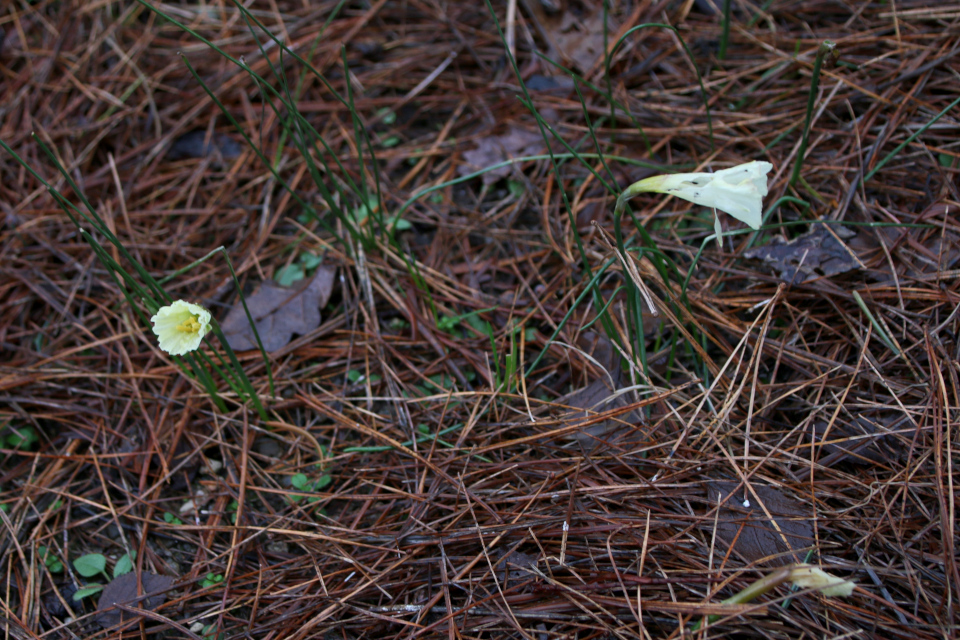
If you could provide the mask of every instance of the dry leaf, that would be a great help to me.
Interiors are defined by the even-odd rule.
[[[245,298],[265,350],[274,351],[288,345],[294,334],[303,335],[317,328],[321,322],[320,309],[327,304],[332,293],[335,279],[335,269],[321,266],[313,277],[299,282],[297,287],[282,287],[271,280],[264,281],[257,293]],[[236,352],[257,348],[256,338],[245,313],[242,303],[238,301],[226,316],[221,325],[228,343]]]
[[[458,173],[463,176],[514,158],[540,154],[546,149],[541,134],[512,126],[504,135],[484,137],[477,142],[477,148],[463,153],[464,162],[458,168]],[[511,174],[511,166],[507,165],[484,173],[482,178],[484,184],[491,184]]]
[[[501,582],[506,583],[512,581],[520,580],[531,575],[529,570],[536,567],[538,562],[537,557],[515,550],[509,553],[500,552],[500,557],[495,564],[495,569],[499,570]]]
[[[599,11],[591,15],[578,19],[573,13],[568,10],[557,23],[547,25],[547,30],[551,32],[555,44],[567,63],[573,66],[582,73],[588,73],[603,54],[604,31],[603,22],[603,14]],[[616,34],[618,25],[608,24],[608,30],[609,34]]]
[[[889,414],[872,420],[860,415],[850,423],[835,422],[832,429],[827,433],[828,421],[817,421],[812,425],[820,441],[826,435],[826,441],[821,445],[827,455],[818,460],[818,464],[829,467],[842,461],[847,461],[855,464],[888,463],[901,457],[908,449],[909,445],[898,441],[897,436],[888,432],[904,429],[908,431],[905,437],[910,438],[916,430],[905,416],[897,420],[894,415]]]
[[[536,1],[524,1],[524,7],[539,35],[548,43],[549,57],[558,63],[584,73],[588,73],[602,61],[604,38],[603,12],[597,4],[571,0],[557,3],[551,7],[542,0]],[[608,16],[608,34],[611,46],[619,29],[619,25]]]
[[[223,159],[229,159],[237,157],[241,154],[243,149],[242,145],[226,134],[214,133],[207,142],[207,132],[203,130],[195,130],[179,136],[172,144],[166,155],[166,159],[173,160],[204,158],[211,155],[218,156]]]
[[[138,595],[137,576],[135,572],[130,572],[113,579],[104,589],[99,599],[95,619],[103,628],[113,627],[125,621],[132,621],[137,617],[133,613],[114,607],[118,603],[134,607],[139,600],[141,608],[153,610],[159,607],[166,599],[165,593],[172,585],[174,581],[172,577],[143,572],[141,576],[144,597]]]
[[[617,391],[626,386],[622,381],[624,376],[621,365],[621,358],[606,337],[592,332],[585,332],[579,342],[579,346],[592,356],[609,374],[600,376],[585,387],[564,396],[556,401],[560,404],[583,410],[570,413],[564,416],[566,422],[576,422],[589,419],[597,414],[628,405],[633,401],[632,395],[627,393],[615,395]],[[625,428],[627,424],[640,421],[640,416],[635,410],[614,419],[605,420],[585,427],[573,434],[573,438],[589,450],[598,445],[601,438],[606,439],[615,431]]]
[[[717,537],[728,545],[734,544],[734,551],[751,562],[777,555],[769,561],[773,564],[780,565],[803,561],[805,554],[791,553],[808,547],[814,543],[814,534],[810,519],[810,512],[802,504],[775,488],[754,484],[752,488],[776,522],[776,527],[767,517],[763,509],[750,491],[741,486],[738,491],[739,482],[714,481],[707,484],[708,502],[712,507],[726,500],[720,510],[717,522]],[[702,522],[708,536],[711,532],[714,524],[712,513]],[[725,500],[735,489],[737,494]]]
[[[748,258],[765,260],[780,276],[785,282],[796,284],[843,273],[861,267],[860,263],[850,250],[838,241],[837,237],[843,239],[855,237],[856,233],[844,227],[836,226],[832,229],[833,233],[822,224],[816,224],[806,233],[792,240],[788,241],[779,236],[773,238],[770,244],[748,250],[743,255]]]

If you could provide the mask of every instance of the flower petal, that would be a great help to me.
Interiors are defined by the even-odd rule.
[[[157,335],[160,348],[172,355],[182,355],[196,349],[200,346],[203,337],[210,329],[211,314],[201,306],[182,300],[178,300],[167,306],[161,307],[151,319],[153,326],[153,332]]]
[[[658,192],[676,196],[702,206],[717,208],[744,222],[754,229],[759,229],[762,223],[762,200],[768,194],[767,175],[773,167],[769,162],[754,161],[712,173],[685,173],[650,177],[633,185],[629,189],[631,195],[643,192]]]
[[[832,575],[815,567],[801,564],[791,570],[789,578],[792,583],[799,588],[811,588],[819,590],[826,596],[849,596],[853,591],[855,587],[854,583]]]

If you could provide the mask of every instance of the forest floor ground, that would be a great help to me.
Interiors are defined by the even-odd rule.
[[[0,429],[0,636],[19,638],[528,638],[949,638],[958,636],[957,492],[960,440],[960,193],[960,11],[928,2],[735,1],[728,12],[715,0],[513,0],[493,2],[281,0],[234,2],[22,0],[0,11]],[[612,211],[623,187],[657,173],[716,171],[755,160],[772,163],[763,227],[756,232],[722,212],[723,248],[713,240],[713,210],[650,192],[631,200],[618,253]],[[222,327],[184,358],[162,352],[149,322],[157,306],[178,298],[204,305]],[[746,604],[723,601],[800,561],[857,583],[847,598],[780,585]],[[241,308],[242,292],[255,319],[266,361]]]

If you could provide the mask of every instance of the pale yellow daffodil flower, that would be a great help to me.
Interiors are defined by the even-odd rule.
[[[763,161],[753,161],[713,173],[684,173],[653,176],[635,183],[626,189],[617,204],[641,193],[650,192],[662,193],[675,196],[702,206],[710,207],[724,212],[744,222],[754,229],[759,229],[762,224],[762,199],[768,194],[767,175],[773,168],[771,163]],[[716,215],[714,223],[718,244],[722,231],[719,219]]]
[[[170,305],[161,307],[151,319],[153,326],[153,331],[158,338],[160,348],[171,355],[182,355],[195,350],[200,346],[203,337],[210,329],[211,315],[209,311],[199,305],[181,300],[177,300]]]

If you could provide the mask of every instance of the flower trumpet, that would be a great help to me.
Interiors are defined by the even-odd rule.
[[[198,348],[204,335],[210,330],[211,316],[210,312],[201,306],[181,300],[177,300],[170,305],[161,307],[151,319],[154,334],[158,336],[160,348],[171,355],[183,355]]]
[[[753,161],[713,173],[684,173],[653,176],[632,184],[618,198],[615,214],[615,223],[618,228],[619,218],[627,200],[641,193],[654,192],[672,195],[700,205],[723,211],[755,229],[759,229],[762,223],[762,200],[768,194],[767,175],[773,168],[771,163],[763,161]],[[718,217],[714,217],[718,243],[722,232]]]

